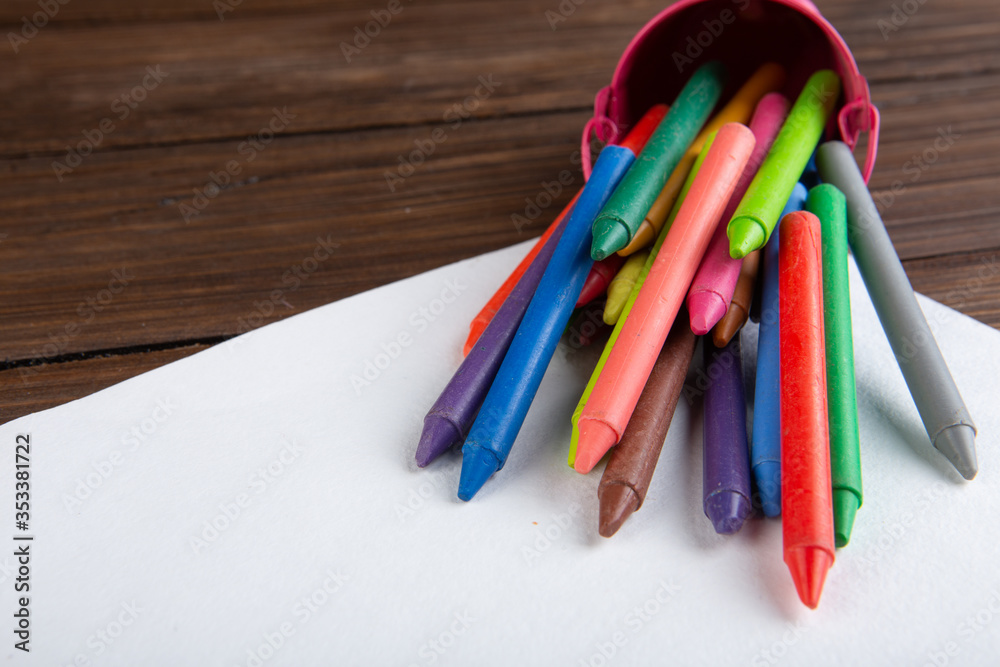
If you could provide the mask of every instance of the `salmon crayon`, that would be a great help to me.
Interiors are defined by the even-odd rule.
[[[719,131],[672,225],[603,368],[579,420],[580,437],[574,465],[578,472],[587,473],[621,438],[662,346],[682,304],[690,283],[729,198],[749,158],[755,142],[752,132],[743,124],[729,123]]]
[[[787,214],[780,223],[779,248],[779,306],[781,389],[780,415],[781,425],[781,500],[784,557],[801,601],[814,610],[818,604],[826,576],[834,561],[835,547],[828,423],[820,220],[813,213],[798,211]]]

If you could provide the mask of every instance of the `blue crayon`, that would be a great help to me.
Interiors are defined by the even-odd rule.
[[[780,452],[780,364],[779,341],[778,243],[776,226],[771,238],[764,247],[762,261],[762,296],[757,358],[754,415],[751,443],[751,466],[764,514],[769,517],[780,516],[781,500]],[[804,185],[797,183],[781,215],[803,209],[808,193]]]
[[[593,262],[590,252],[593,222],[634,160],[636,155],[628,148],[612,145],[604,148],[594,166],[593,171],[572,212],[553,255],[463,446],[463,461],[458,496],[461,500],[469,501],[493,474],[503,467],[574,307]]]

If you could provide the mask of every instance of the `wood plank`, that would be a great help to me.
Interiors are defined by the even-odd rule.
[[[541,184],[567,170],[578,188],[581,178],[571,159],[587,111],[428,127],[411,127],[332,135],[281,137],[248,159],[235,142],[116,151],[90,156],[85,167],[56,182],[46,158],[0,161],[0,218],[6,222],[4,281],[0,287],[0,317],[5,323],[4,358],[11,361],[105,349],[236,334],[246,319],[263,310],[267,322],[453,261],[521,241],[542,228],[515,230],[510,216],[526,209],[526,198],[546,198]],[[905,259],[1000,246],[994,135],[978,142],[971,132],[915,183],[907,182],[885,213],[891,236]],[[437,128],[445,138],[409,178],[389,189],[384,175],[414,150],[415,141],[429,146]],[[925,136],[911,144],[885,145],[875,184],[890,184],[913,146],[924,146]],[[212,188],[209,175],[222,173],[231,160],[241,170],[213,199],[195,200],[194,189]],[[329,239],[340,244],[333,256],[300,280],[293,275],[314,252],[325,253],[316,239]],[[185,222],[182,207],[205,203],[204,211]],[[128,286],[115,295],[114,271],[124,271]],[[569,195],[565,190],[542,218],[550,219]],[[967,165],[989,165],[993,173],[976,177]]]
[[[193,20],[164,24],[152,20],[120,24],[70,22],[46,27],[15,55],[10,49],[0,50],[0,67],[10,75],[0,78],[0,149],[6,157],[44,153],[58,157],[85,140],[84,132],[101,138],[97,149],[231,138],[259,131],[274,107],[288,108],[298,116],[292,132],[305,133],[440,121],[446,110],[475,92],[479,77],[492,74],[502,85],[472,113],[478,118],[590,107],[595,92],[607,83],[627,41],[663,4],[649,0],[623,3],[612,0],[589,0],[553,31],[544,13],[559,5],[551,0],[511,0],[507,2],[424,2],[408,5],[348,64],[340,46],[370,19],[368,7],[336,4],[319,13],[266,15],[234,12],[232,20]],[[883,40],[876,24],[887,8],[853,0],[823,3],[855,49],[862,70],[874,85],[887,80],[958,77],[1000,70],[1000,17],[980,4],[954,1],[925,5],[890,41]],[[149,65],[168,75],[138,103],[120,98],[144,82]],[[105,118],[115,129],[94,135]]]
[[[203,345],[193,345],[174,349],[109,356],[69,362],[44,364],[27,368],[0,370],[0,424],[34,412],[47,409],[85,396],[155,368],[208,348]]]
[[[909,261],[904,264],[915,290],[922,293],[995,328],[1000,328],[1000,255],[995,249],[982,252]]]

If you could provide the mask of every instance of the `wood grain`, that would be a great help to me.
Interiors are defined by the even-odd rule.
[[[0,421],[73,399],[246,330],[438,266],[536,236],[582,182],[575,153],[596,90],[607,84],[623,47],[664,2],[587,0],[553,30],[544,14],[560,4],[552,0],[403,2],[403,10],[348,64],[339,47],[385,3],[245,0],[220,19],[211,1],[98,0],[68,4],[15,54],[7,40],[0,47],[0,279]],[[820,0],[816,4],[844,35],[868,80],[883,119],[879,158],[871,185],[915,288],[993,326],[1000,326],[1000,286],[993,257],[1000,248],[1000,157],[1000,15],[994,0],[939,0],[925,4],[896,31],[883,34],[892,6],[860,0]],[[565,170],[573,180],[529,227],[518,230],[510,220]],[[71,171],[57,174],[53,166],[107,118],[115,127]],[[140,83],[156,64],[169,74],[122,120],[116,99]],[[4,0],[0,2],[2,34],[20,30],[21,17],[38,10],[36,1]],[[412,174],[389,187],[386,178],[419,146],[428,147]],[[468,99],[490,74],[499,83],[484,99]],[[461,122],[447,110],[465,102],[474,107]],[[278,132],[246,143],[274,121]],[[196,215],[181,208],[205,204]],[[229,164],[240,172],[222,177]]]

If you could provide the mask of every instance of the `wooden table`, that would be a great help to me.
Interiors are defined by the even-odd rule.
[[[533,224],[518,231],[510,220],[567,168],[576,188],[583,181],[572,158],[596,91],[607,83],[626,42],[666,3],[644,0],[560,0],[451,1],[311,0],[105,0],[52,2],[0,1],[4,43],[0,48],[0,379],[0,422],[65,402],[200,350],[257,326],[399,279],[536,236],[569,197],[567,187]],[[891,33],[892,3],[866,0],[817,0],[818,5],[852,47],[884,120],[879,161],[871,185],[883,197],[899,182],[885,221],[916,289],[991,325],[1000,327],[1000,225],[1000,9],[995,0],[942,0],[902,3],[917,11]],[[914,162],[941,133],[950,131],[955,142],[922,167]],[[356,35],[373,19],[372,10],[385,22],[367,41]]]

